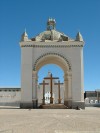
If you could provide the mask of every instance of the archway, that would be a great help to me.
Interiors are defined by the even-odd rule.
[[[33,99],[37,99],[38,101],[37,96],[37,82],[38,78],[37,74],[40,68],[45,65],[48,64],[55,64],[62,68],[62,69],[64,72],[64,104],[68,106],[71,106],[72,96],[72,85],[71,87],[72,81],[72,76],[71,69],[71,65],[68,60],[61,55],[62,54],[54,53],[47,53],[45,54],[44,54],[37,58],[37,59],[34,64],[33,69],[33,93],[34,91],[32,98]]]
[[[37,74],[38,76],[38,81],[37,92],[38,106],[44,104],[50,104],[51,91],[50,90],[51,86],[50,88],[51,82],[50,84],[50,79],[45,80],[44,78],[46,77],[49,78],[51,77],[51,73],[53,77],[57,77],[60,79],[53,79],[52,82],[52,88],[53,104],[59,104],[57,103],[61,104],[59,103],[63,104],[64,102],[64,73],[62,69],[57,65],[53,64],[47,64],[40,68]],[[44,101],[43,99],[44,97]],[[60,98],[60,102],[59,100]],[[44,84],[46,85],[43,85]]]
[[[84,41],[81,34],[78,32],[75,39],[73,39],[63,33],[56,30],[55,31],[55,26],[56,22],[55,19],[48,19],[47,24],[47,30],[44,31],[40,33],[36,36],[31,38],[28,38],[26,31],[22,34],[21,41],[20,40],[21,52],[21,100],[20,107],[23,108],[36,108],[37,102],[38,101],[37,96],[37,80],[38,78],[37,73],[40,68],[45,65],[51,63],[55,64],[59,66],[63,69],[64,73],[64,81],[65,89],[64,104],[70,106],[72,105],[73,108],[80,107],[80,108],[84,108],[85,107],[84,100],[84,72],[83,53]]]

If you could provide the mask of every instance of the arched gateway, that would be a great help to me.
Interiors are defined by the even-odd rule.
[[[40,68],[45,65],[48,64],[55,64],[59,66],[63,69],[64,73],[64,103],[66,106],[74,108],[78,106],[79,107],[84,108],[84,99],[83,80],[83,50],[84,42],[80,33],[77,34],[76,39],[72,39],[60,32],[59,32],[55,29],[55,25],[56,23],[54,19],[49,19],[47,22],[47,30],[41,33],[37,36],[33,38],[29,39],[27,34],[26,31],[23,33],[20,44],[21,48],[21,102],[20,107],[23,108],[36,108],[38,104],[37,93],[37,82],[38,78],[37,74]]]

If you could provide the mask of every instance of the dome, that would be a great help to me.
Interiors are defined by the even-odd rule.
[[[56,27],[56,23],[55,19],[49,18],[47,22],[47,27],[46,31],[45,31],[41,33],[35,37],[30,40],[35,41],[64,41],[73,40],[71,39],[66,35],[63,33],[56,30],[55,25]]]
[[[48,30],[41,33],[37,36],[35,38],[36,41],[42,41],[49,40],[54,41],[52,40],[61,41],[68,41],[68,36],[67,36],[64,34],[57,31],[53,29],[54,30]]]

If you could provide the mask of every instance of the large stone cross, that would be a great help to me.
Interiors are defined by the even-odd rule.
[[[42,103],[44,106],[45,102],[45,85],[49,85],[49,83],[45,83],[45,80],[42,81],[44,82],[39,84],[42,85],[43,85],[43,100],[42,98],[43,101]]]
[[[46,77],[43,79],[49,79],[50,81],[50,95],[51,93],[50,98],[50,104],[53,104],[53,100],[52,93],[52,87],[53,89],[52,84],[52,80],[55,79],[60,79],[57,77],[52,77],[52,73],[50,76],[51,77]]]
[[[59,82],[54,84],[57,85],[58,85],[58,103],[61,104],[61,100],[60,93],[60,85],[64,83],[60,83],[60,80],[57,81]]]

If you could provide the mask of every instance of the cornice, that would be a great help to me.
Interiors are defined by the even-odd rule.
[[[55,48],[60,47],[58,48],[72,47],[83,47],[84,46],[84,42],[74,41],[70,41],[66,42],[20,42],[20,46],[23,47],[28,47],[41,48],[48,48],[52,47]]]
[[[83,47],[83,45],[23,45],[20,47],[28,47],[41,48],[50,48],[51,47],[56,48],[60,47],[59,48],[72,47]]]

